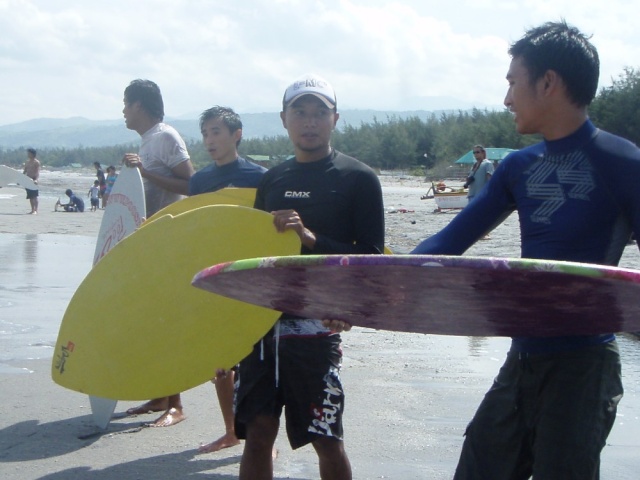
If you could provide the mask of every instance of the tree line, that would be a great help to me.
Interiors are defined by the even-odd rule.
[[[425,120],[418,117],[401,118],[393,116],[357,126],[349,125],[334,132],[332,143],[335,148],[359,159],[378,170],[415,170],[421,172],[451,164],[478,143],[488,147],[500,147],[518,149],[541,140],[536,136],[522,136],[515,131],[512,114],[507,111],[474,110],[435,114]],[[596,125],[640,145],[640,71],[629,67],[608,87],[601,89],[589,109],[590,116]],[[77,164],[88,167],[98,160],[103,166],[117,165],[124,153],[138,150],[136,144],[105,147],[51,148],[39,149],[38,156],[45,166],[56,168]],[[293,155],[293,149],[285,133],[280,136],[243,139],[239,149],[241,155],[267,155],[276,163]],[[192,141],[187,144],[195,168],[201,168],[211,161],[201,141]],[[18,167],[24,163],[26,154],[23,149],[0,150],[0,163]]]

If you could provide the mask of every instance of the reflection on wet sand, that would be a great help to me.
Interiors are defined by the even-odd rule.
[[[49,358],[52,353],[61,319],[68,303],[75,290],[89,270],[94,247],[94,239],[90,237],[28,234],[18,235],[0,234],[0,370],[16,369],[20,371],[21,361],[36,358]]]

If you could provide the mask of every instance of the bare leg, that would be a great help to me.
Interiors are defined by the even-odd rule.
[[[334,438],[328,437],[321,437],[312,443],[318,455],[319,459],[320,478],[324,480],[352,480],[351,466],[345,450],[343,442]]]
[[[176,425],[186,418],[183,412],[183,408],[181,402],[180,394],[176,394],[168,397],[168,410],[149,426],[158,427],[166,427]]]
[[[218,376],[216,379],[212,380],[215,386],[217,396],[225,427],[225,434],[216,440],[208,444],[200,446],[198,450],[201,453],[210,453],[218,451],[222,449],[238,445],[241,441],[235,436],[233,404],[234,386],[234,372],[230,371],[229,373],[223,376]]]
[[[273,476],[273,458],[272,453],[279,426],[279,419],[262,415],[255,418],[247,427],[247,436],[244,450],[240,465],[239,480],[272,480]]]
[[[126,411],[127,415],[137,415],[144,414],[152,412],[156,412],[165,411],[169,408],[169,397],[162,397],[160,398],[152,399],[142,405],[135,407],[131,408]]]

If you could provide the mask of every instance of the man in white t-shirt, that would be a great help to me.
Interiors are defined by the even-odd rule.
[[[174,128],[162,122],[164,115],[163,100],[158,86],[153,81],[137,79],[131,82],[124,92],[124,107],[123,112],[127,128],[136,131],[141,137],[141,145],[138,153],[126,153],[123,160],[126,165],[138,167],[144,180],[147,218],[157,211],[187,195],[189,180],[194,171],[185,143]]]
[[[147,218],[166,206],[188,195],[189,180],[194,171],[185,143],[176,130],[172,127],[163,123],[164,111],[163,99],[159,88],[153,81],[138,79],[131,82],[124,92],[124,105],[123,112],[127,128],[136,131],[141,137],[141,145],[138,153],[126,153],[123,158],[123,163],[129,167],[134,167],[139,169],[144,182]],[[126,410],[131,415],[153,412],[165,412],[151,425],[156,426],[169,426],[177,424],[185,418],[179,392],[171,396],[151,400],[140,406]],[[153,366],[149,366],[151,376],[153,373]]]

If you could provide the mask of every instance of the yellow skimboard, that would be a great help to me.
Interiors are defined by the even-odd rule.
[[[201,207],[213,205],[235,205],[249,207],[253,207],[256,193],[256,188],[233,188],[229,187],[212,192],[191,196],[169,205],[160,210],[150,217],[143,225],[147,225],[151,222],[156,220],[167,214],[176,215]]]
[[[175,215],[187,212],[193,209],[213,205],[236,205],[249,207],[253,207],[256,193],[256,188],[241,188],[229,187],[213,192],[195,195],[184,199],[169,205],[157,212],[144,222],[141,226],[145,226],[163,216],[169,214]],[[390,248],[386,246],[384,248],[384,254],[393,254]]]
[[[119,400],[142,400],[174,394],[196,386],[212,378],[218,368],[230,368],[247,355],[253,346],[273,325],[280,314],[272,310],[254,306],[208,293],[192,287],[191,280],[197,272],[213,264],[245,258],[299,254],[301,244],[295,232],[276,233],[272,215],[263,211],[237,206],[220,205],[203,207],[174,216],[164,215],[122,240],[90,271],[73,296],[62,320],[52,364],[52,378],[59,385],[82,393]]]

